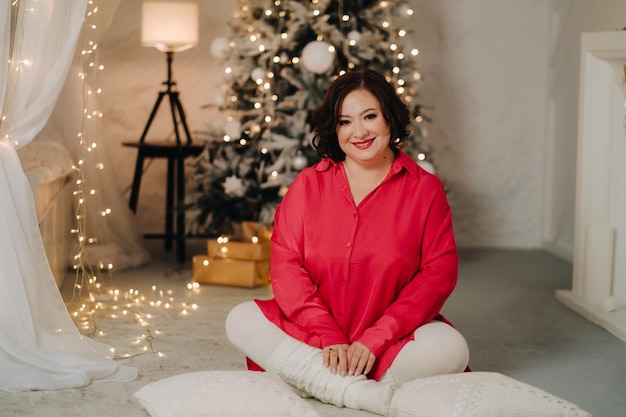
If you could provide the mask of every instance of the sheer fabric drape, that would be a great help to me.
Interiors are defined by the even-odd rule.
[[[0,389],[6,391],[19,391],[37,389],[57,389],[83,386],[96,379],[129,380],[136,376],[135,368],[121,367],[111,357],[113,353],[111,348],[81,335],[73,324],[56,285],[47,261],[36,217],[33,195],[16,153],[16,147],[23,146],[32,140],[49,118],[70,65],[86,9],[87,0],[20,0],[17,4],[14,32],[11,33],[11,2],[0,2],[0,22],[2,29],[0,43],[0,107],[2,111],[0,122]],[[10,37],[14,43],[10,49]]]
[[[87,23],[81,32],[71,68],[51,116],[43,131],[35,140],[53,140],[59,142],[70,151],[74,161],[82,160],[83,188],[98,190],[93,194],[83,195],[87,209],[86,228],[89,232],[89,238],[94,238],[96,242],[85,247],[84,261],[95,266],[112,264],[114,271],[142,265],[150,262],[150,256],[144,244],[142,233],[117,183],[106,147],[106,140],[101,135],[101,120],[98,116],[85,120],[82,111],[94,115],[99,113],[98,93],[96,94],[99,63],[97,57],[97,50],[92,50],[92,45],[96,44],[109,27],[120,0],[102,0],[97,2],[98,12],[87,17]],[[96,145],[86,152],[77,137],[77,132],[83,132],[83,136],[92,144]],[[98,214],[108,209],[112,211],[110,215],[102,216]],[[79,72],[85,76],[79,77]]]

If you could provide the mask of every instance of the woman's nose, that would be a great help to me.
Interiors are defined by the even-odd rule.
[[[354,134],[355,136],[360,138],[365,137],[368,135],[368,131],[367,127],[363,122],[359,121],[358,121],[354,123]]]

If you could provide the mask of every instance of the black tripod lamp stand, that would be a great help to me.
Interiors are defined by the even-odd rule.
[[[176,83],[172,77],[172,67],[174,51],[166,51],[167,63],[167,80],[161,83],[167,87],[158,93],[158,96],[142,134],[140,139],[140,143],[144,142],[151,125],[164,98],[167,97],[170,105],[170,110],[172,118],[176,142],[177,146],[182,144],[181,135],[179,128],[179,122],[182,126],[185,134],[185,141],[187,145],[191,144],[191,135],[187,123],[183,107],[179,97],[179,93],[176,89]]]
[[[136,211],[145,158],[167,158],[167,177],[165,229],[165,235],[146,235],[146,237],[165,237],[165,247],[169,250],[172,246],[172,239],[176,240],[178,260],[182,262],[185,257],[185,228],[183,207],[185,194],[184,185],[184,158],[199,154],[202,149],[201,145],[193,145],[182,104],[172,76],[172,65],[175,52],[181,52],[198,44],[198,3],[188,2],[145,1],[142,6],[142,45],[155,47],[166,54],[167,62],[167,80],[162,84],[166,87],[160,91],[138,143],[124,143],[125,146],[137,147],[138,153],[129,202],[130,210]],[[167,98],[169,105],[176,142],[149,142],[145,140],[161,104]],[[184,133],[184,144],[181,136],[180,125]],[[174,217],[176,217],[176,227],[174,230]]]

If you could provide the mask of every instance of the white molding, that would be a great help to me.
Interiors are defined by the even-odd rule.
[[[626,155],[626,139],[624,133],[624,64],[626,60],[626,31],[583,33],[581,45],[581,72],[580,77],[576,203],[572,290],[557,290],[556,297],[570,308],[622,339],[626,341],[626,267],[623,260],[626,256],[626,223],[624,219],[626,191],[626,172],[623,160]]]

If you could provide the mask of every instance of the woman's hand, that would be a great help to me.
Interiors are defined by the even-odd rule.
[[[348,371],[348,357],[347,353],[348,351],[349,345],[345,344],[327,345],[323,350],[323,360],[324,366],[329,367],[331,372],[335,375],[338,371],[342,375],[347,375]]]
[[[368,374],[372,369],[376,359],[374,355],[366,346],[359,342],[356,342],[350,345],[344,344],[331,345],[327,346],[323,349],[323,356],[324,366],[329,367],[333,374],[339,373],[341,375],[355,375]]]
[[[369,374],[373,367],[376,359],[375,355],[363,344],[359,342],[353,342],[347,350],[348,375],[354,375]]]

